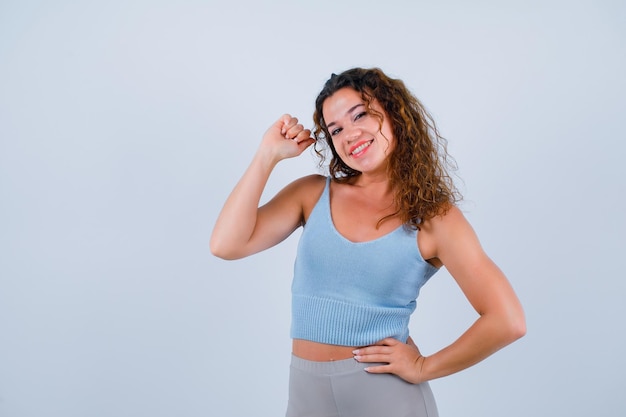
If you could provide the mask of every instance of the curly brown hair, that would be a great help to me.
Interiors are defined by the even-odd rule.
[[[378,68],[367,69],[353,68],[338,75],[333,74],[317,97],[315,104],[313,135],[316,139],[315,151],[320,158],[320,167],[326,160],[323,143],[330,149],[331,155],[328,167],[330,175],[337,182],[349,182],[362,173],[344,163],[336,152],[323,117],[322,111],[325,100],[342,88],[350,88],[360,93],[370,113],[377,117],[382,128],[383,115],[371,108],[371,102],[375,100],[382,108],[389,118],[396,145],[389,158],[388,172],[391,186],[394,191],[394,204],[397,209],[395,213],[380,219],[379,223],[392,216],[399,215],[403,223],[410,227],[419,229],[421,223],[438,215],[445,214],[450,207],[462,198],[449,173],[456,169],[456,164],[447,151],[447,141],[439,133],[433,119],[418,99],[412,95],[401,80],[391,78]]]

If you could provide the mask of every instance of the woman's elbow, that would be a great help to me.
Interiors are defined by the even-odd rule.
[[[211,246],[210,250],[211,254],[216,257],[220,258],[224,260],[231,260],[227,254],[222,252],[218,249],[213,249]]]
[[[512,329],[511,336],[512,334],[512,341],[518,340],[519,339],[526,335],[527,330],[526,325],[524,320],[522,320],[522,322],[517,324]]]
[[[522,309],[514,314],[510,315],[506,325],[507,329],[506,332],[510,343],[511,343],[521,338],[525,335],[527,331],[526,322],[524,314]]]
[[[241,258],[241,256],[237,256],[237,253],[233,249],[228,247],[220,242],[216,239],[212,238],[210,241],[209,246],[210,252],[215,256],[222,259],[227,260],[233,260]]]

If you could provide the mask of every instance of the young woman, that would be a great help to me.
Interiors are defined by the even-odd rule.
[[[388,416],[437,416],[437,409],[427,381],[455,373],[478,362],[526,333],[523,309],[505,276],[484,252],[472,228],[455,204],[460,199],[448,174],[445,145],[429,115],[400,80],[392,79],[378,69],[355,68],[329,78],[316,101],[313,135],[293,117],[285,114],[268,129],[250,166],[227,199],[214,228],[210,243],[212,253],[225,259],[239,259],[278,244],[299,227],[303,227],[295,264],[292,292],[292,359],[287,416]],[[442,265],[446,267],[480,317],[450,345],[429,356],[423,356],[409,335],[408,323],[421,287]],[[273,167],[283,159],[298,156],[313,143],[321,158],[325,147],[330,150],[329,176],[305,176],[288,185],[266,204],[259,207],[260,197]]]

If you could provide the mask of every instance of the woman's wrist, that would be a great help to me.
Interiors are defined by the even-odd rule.
[[[417,360],[416,362],[417,374],[417,381],[414,383],[418,384],[427,381],[424,374],[424,364],[426,360],[425,356],[420,355]]]
[[[254,160],[264,171],[271,172],[281,159],[270,149],[260,146],[254,156]]]

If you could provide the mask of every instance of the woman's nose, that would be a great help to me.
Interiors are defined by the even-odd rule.
[[[360,128],[355,126],[351,126],[346,129],[346,136],[347,140],[351,142],[359,138],[360,137],[362,132]]]

